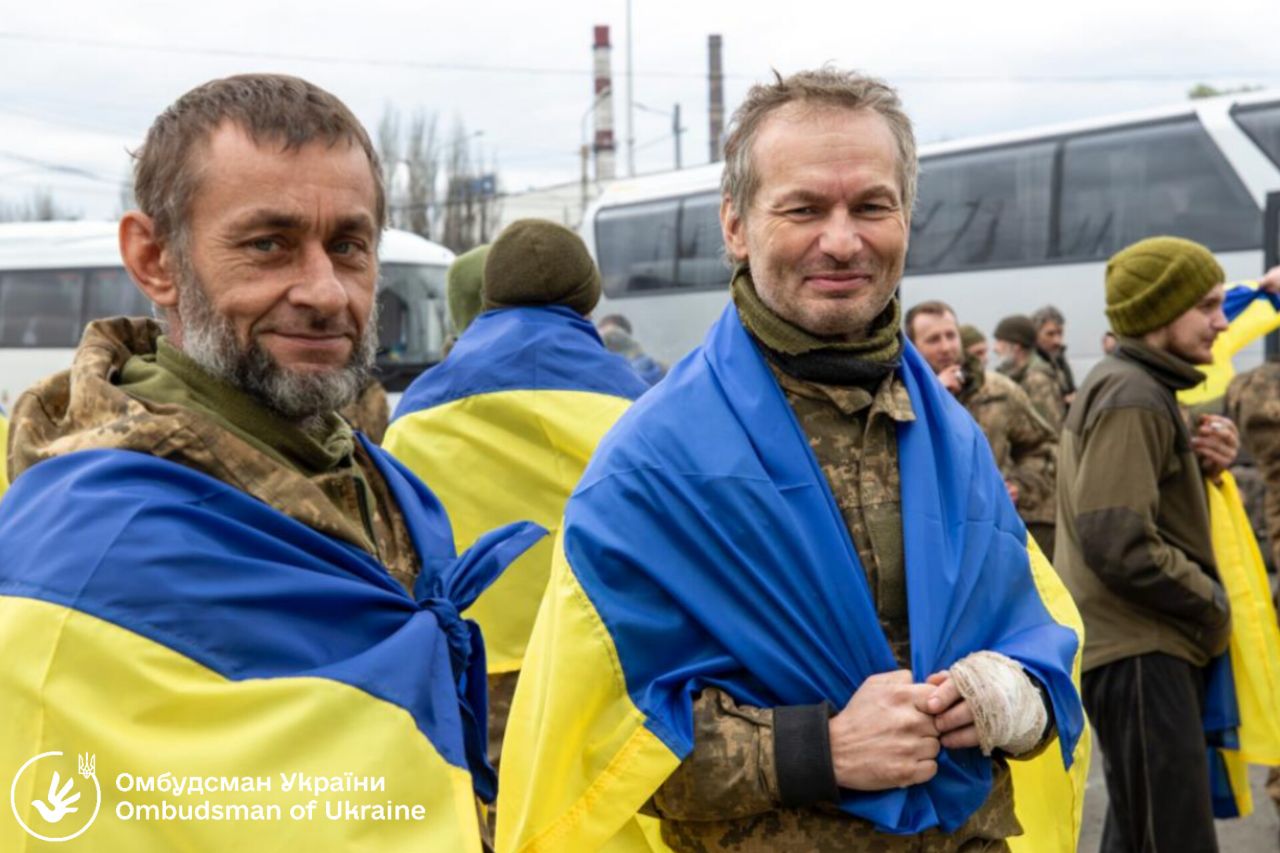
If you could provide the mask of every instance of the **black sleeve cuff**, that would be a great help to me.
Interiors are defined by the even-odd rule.
[[[828,721],[832,712],[831,704],[824,702],[816,705],[779,707],[774,709],[774,756],[780,799],[784,806],[795,807],[810,805],[819,802],[836,802],[839,798],[830,747]]]

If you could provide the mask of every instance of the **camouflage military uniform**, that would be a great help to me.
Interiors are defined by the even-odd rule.
[[[1062,395],[1058,377],[1052,366],[1033,351],[1027,363],[1019,369],[1000,370],[1009,378],[1022,387],[1036,410],[1055,434],[1061,431],[1066,409]]]
[[[1056,471],[1057,435],[1039,415],[1022,389],[1009,378],[996,372],[975,370],[976,365],[966,364],[966,374],[976,378],[962,389],[958,398],[974,418],[987,438],[1004,480],[1018,485],[1017,511],[1050,560],[1053,553],[1053,528],[1056,516]]]
[[[389,422],[390,412],[386,392],[382,384],[375,379],[370,379],[366,384],[355,401],[341,411],[341,415],[350,423],[353,428],[363,433],[375,444],[381,445]]]
[[[1273,570],[1280,565],[1280,363],[1269,362],[1235,377],[1230,384],[1226,396],[1226,413],[1239,427],[1244,451],[1251,456],[1264,488],[1263,511],[1267,543],[1260,543],[1271,559]],[[1267,792],[1280,809],[1280,768],[1271,768],[1267,783]],[[1250,481],[1246,476],[1242,494]],[[1251,503],[1246,493],[1246,507]],[[1256,528],[1258,523],[1250,514]]]
[[[14,476],[37,463],[81,449],[127,449],[176,462],[236,487],[311,528],[374,554],[397,580],[410,589],[419,571],[418,557],[398,507],[383,479],[358,443],[353,444],[349,453],[329,470],[304,472],[271,449],[268,442],[245,440],[238,425],[180,405],[137,398],[124,392],[116,383],[131,357],[156,353],[160,328],[150,320],[120,318],[88,325],[71,369],[38,382],[17,401],[11,423]]]
[[[782,807],[774,755],[774,711],[739,706],[720,690],[707,689],[694,702],[694,750],[652,798],[647,810],[663,818],[663,840],[676,851],[816,851],[866,851],[876,853],[1007,850],[1004,838],[1022,831],[1014,815],[1011,783],[1003,758],[995,761],[993,790],[985,804],[951,835],[932,830],[912,837],[877,833],[871,824],[843,813],[833,803],[796,808]],[[873,595],[881,625],[900,664],[910,661],[896,435],[896,423],[915,419],[905,387],[894,375],[881,382],[874,395],[862,388],[819,385],[774,371],[806,434],[846,522]]]

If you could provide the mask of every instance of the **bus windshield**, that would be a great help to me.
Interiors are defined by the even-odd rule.
[[[399,390],[425,367],[439,361],[448,328],[446,293],[447,266],[433,264],[383,263],[378,293],[379,315],[378,323],[379,337],[378,369],[380,377],[389,390]]]

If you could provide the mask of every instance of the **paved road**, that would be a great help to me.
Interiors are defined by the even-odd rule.
[[[1263,788],[1267,772],[1265,768],[1253,767],[1250,774],[1254,803],[1254,813],[1246,818],[1217,822],[1217,832],[1221,853],[1277,853],[1280,849],[1280,818]],[[1096,853],[1100,843],[1107,799],[1101,768],[1101,755],[1097,752],[1095,739],[1095,750],[1087,785],[1083,824],[1079,849],[1080,853]]]

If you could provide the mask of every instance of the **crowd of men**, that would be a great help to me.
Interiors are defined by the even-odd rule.
[[[391,415],[370,376],[376,339],[377,245],[387,202],[368,133],[338,99],[300,78],[244,74],[191,90],[157,118],[136,158],[136,209],[119,226],[123,261],[157,316],[92,322],[69,370],[30,388],[13,407],[6,468],[14,480],[0,507],[0,644],[35,663],[0,670],[0,694],[13,719],[0,754],[11,770],[33,755],[119,736],[111,760],[206,775],[283,773],[288,756],[349,762],[328,772],[386,774],[398,796],[429,804],[421,823],[286,828],[100,821],[113,849],[160,850],[213,844],[250,849],[343,849],[968,851],[1005,850],[1024,832],[1035,850],[1072,849],[1079,815],[1056,786],[1086,757],[1084,710],[1098,734],[1110,801],[1103,850],[1216,850],[1203,718],[1207,664],[1225,651],[1232,620],[1210,540],[1205,484],[1236,463],[1239,424],[1265,487],[1269,541],[1280,544],[1280,365],[1269,364],[1233,382],[1222,413],[1184,417],[1174,392],[1197,384],[1225,321],[1223,272],[1206,248],[1175,237],[1151,237],[1114,255],[1101,282],[1115,349],[1077,386],[1063,347],[1065,317],[1052,307],[1003,319],[994,330],[995,370],[983,335],[942,301],[903,306],[900,293],[918,171],[912,126],[894,91],[877,79],[826,67],[752,87],[726,137],[721,217],[732,298],[701,348],[669,371],[642,352],[624,316],[592,320],[601,274],[573,231],[526,219],[456,261],[447,278],[454,338],[442,363],[419,376]],[[1280,292],[1280,269],[1261,284]]]

